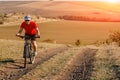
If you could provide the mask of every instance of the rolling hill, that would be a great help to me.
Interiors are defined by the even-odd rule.
[[[32,2],[27,1],[11,2],[6,1],[8,2],[0,2],[0,12],[6,13],[15,12],[19,12],[31,14],[40,15],[46,17],[51,17],[51,16],[53,17],[67,15],[75,15],[79,16],[80,15],[98,17],[98,16],[103,17],[111,17],[111,15],[114,17],[118,18],[120,14],[115,12],[119,12],[119,5],[115,6],[116,5],[111,5],[111,7],[109,3],[109,5],[104,3],[105,4],[98,2],[84,2],[68,1],[42,1],[34,2],[30,1]]]

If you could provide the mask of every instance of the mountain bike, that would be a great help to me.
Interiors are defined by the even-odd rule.
[[[23,39],[27,37],[26,41],[25,39],[24,48],[23,54],[24,62],[24,68],[26,68],[27,60],[28,57],[30,60],[30,62],[28,63],[32,64],[33,63],[35,59],[35,55],[33,50],[32,47],[32,43],[31,38],[28,37],[30,36],[23,36],[19,35],[21,36],[17,36]],[[41,38],[38,36],[34,37],[37,38]]]

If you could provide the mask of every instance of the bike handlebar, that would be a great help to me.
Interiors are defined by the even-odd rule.
[[[23,38],[21,39],[25,38],[25,36],[19,35],[20,36],[16,36],[21,38]],[[35,38],[40,38],[40,36],[35,36]]]
[[[16,36],[21,38],[22,38],[22,39],[26,37],[24,36],[18,35],[20,36]]]

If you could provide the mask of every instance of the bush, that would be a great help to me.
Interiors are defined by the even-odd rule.
[[[114,31],[116,32],[112,32],[109,36],[109,39],[113,42],[117,42],[120,47],[120,32],[118,31]]]
[[[56,40],[50,39],[45,39],[47,40],[43,40],[43,42],[54,43],[56,44]]]
[[[4,24],[4,22],[2,21],[0,21],[0,24]]]
[[[75,43],[76,46],[79,46],[81,44],[80,40],[77,40]]]
[[[40,16],[36,16],[37,19],[40,19]]]
[[[106,39],[105,42],[107,45],[111,45],[109,44],[113,42],[112,41],[111,39]]]

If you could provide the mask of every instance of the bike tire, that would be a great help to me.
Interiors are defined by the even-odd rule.
[[[30,62],[32,65],[32,61],[34,60],[34,55],[32,49],[32,44],[29,45],[29,50]]]
[[[27,62],[27,58],[28,50],[28,46],[26,44],[24,47],[24,68],[26,68]]]

